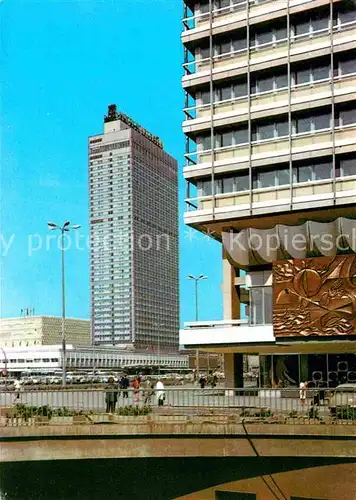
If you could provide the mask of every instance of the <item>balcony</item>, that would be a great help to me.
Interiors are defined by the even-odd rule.
[[[312,34],[295,36],[291,41],[288,51],[288,39],[283,39],[275,42],[253,47],[248,50],[244,49],[220,55],[215,55],[212,59],[212,64],[210,69],[210,58],[199,59],[188,62],[183,65],[187,74],[182,79],[183,88],[188,90],[198,85],[209,83],[211,75],[214,81],[237,76],[247,72],[248,58],[251,72],[268,68],[274,65],[288,64],[288,54],[291,62],[312,58],[330,53],[330,29],[322,29]],[[333,40],[334,52],[341,51],[355,46],[356,32],[356,22],[350,22],[340,26],[334,26],[333,31]]]
[[[356,176],[337,178],[335,182],[335,194],[334,190],[334,184],[332,179],[294,184],[291,190],[290,185],[270,188],[253,189],[251,195],[249,191],[226,194],[219,194],[215,195],[214,212],[216,220],[227,220],[246,216],[255,215],[295,210],[311,209],[317,207],[334,206],[334,196],[336,205],[356,204]],[[204,196],[199,198],[189,199],[188,207],[196,206],[195,210],[187,211],[184,216],[184,220],[187,224],[207,221],[212,219],[213,209],[213,201],[211,196]]]
[[[281,162],[288,162],[291,148],[292,159],[300,159],[332,154],[334,140],[337,153],[355,150],[356,144],[356,124],[340,127],[335,127],[335,135],[330,128],[313,132],[292,135],[290,144],[289,136],[252,142],[251,153],[251,163],[252,167],[263,165],[267,163],[274,164]],[[214,173],[218,174],[248,168],[250,148],[249,143],[230,146],[214,149]],[[212,154],[211,150],[207,150],[185,154],[187,161],[195,164],[184,167],[183,173],[186,179],[196,179],[204,176],[211,175],[211,168]]]
[[[329,3],[329,0],[288,0],[279,0],[277,3],[275,0],[263,1],[250,0],[249,3],[245,0],[235,0],[234,5],[218,9],[214,9],[212,15],[212,26],[213,34],[234,30],[247,24],[247,2],[249,5],[249,24],[257,24],[262,19],[266,21],[283,16],[287,16],[288,2],[289,4],[289,12],[293,14],[299,11],[314,7],[316,3],[318,6]],[[201,13],[195,15],[189,16],[183,19],[183,24],[182,43],[188,44],[209,36],[210,22],[210,13]]]
[[[214,345],[219,346],[234,344],[239,344],[250,345],[262,343],[274,343],[275,339],[272,325],[262,325],[250,326],[247,319],[239,320],[208,321],[200,322],[185,323],[184,328],[180,330],[180,345],[184,345],[187,348],[194,348]]]
[[[332,78],[293,86],[291,90],[291,112],[301,109],[321,106],[331,102],[332,94]],[[288,88],[279,89],[251,95],[251,119],[257,119],[267,115],[271,116],[288,112],[289,98]],[[248,120],[248,95],[237,98],[213,103],[213,115],[215,127],[223,126],[240,123]],[[210,129],[211,123],[211,106],[209,104],[191,107],[185,109],[186,114],[194,117],[183,122],[183,133],[190,134]],[[356,71],[355,73],[341,76],[334,78],[334,94],[336,103],[348,100],[356,94]]]

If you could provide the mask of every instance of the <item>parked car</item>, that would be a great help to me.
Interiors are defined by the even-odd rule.
[[[348,408],[356,411],[356,383],[346,383],[337,386],[330,396],[328,405],[329,409],[331,415],[336,415],[339,410]]]

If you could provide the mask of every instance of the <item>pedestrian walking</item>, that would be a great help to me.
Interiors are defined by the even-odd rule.
[[[206,382],[206,381],[205,377],[201,376],[199,380],[200,387],[203,389],[205,388]]]
[[[108,413],[113,414],[115,411],[118,398],[118,390],[114,382],[114,378],[113,377],[109,377],[105,395],[106,407],[106,413]]]
[[[128,394],[129,380],[126,374],[125,374],[121,377],[119,385],[121,390],[122,390],[123,395],[123,399],[128,399]]]
[[[303,409],[305,404],[307,392],[307,381],[303,381],[305,382],[300,382],[299,398],[302,407]]]
[[[162,406],[164,405],[165,397],[164,385],[163,385],[162,381],[158,380],[156,384],[156,394],[157,398],[158,406]]]
[[[19,403],[20,397],[20,393],[22,389],[22,385],[20,377],[19,377],[15,380],[14,385],[15,395],[14,404],[17,403]]]
[[[134,402],[138,403],[140,399],[139,388],[140,390],[140,381],[139,377],[137,377],[133,380],[132,384],[134,395]]]
[[[144,404],[146,405],[148,404],[149,406],[152,402],[152,397],[154,393],[154,387],[150,380],[148,378],[145,382],[144,399]]]
[[[208,381],[209,385],[213,388],[215,388],[217,383],[217,378],[216,374],[211,371],[209,372]]]

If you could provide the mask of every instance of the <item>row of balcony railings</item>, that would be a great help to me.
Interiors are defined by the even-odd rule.
[[[284,134],[278,137],[274,137],[249,141],[248,137],[243,142],[226,146],[217,146],[212,149],[198,149],[192,152],[186,153],[185,157],[187,161],[186,168],[194,167],[199,168],[203,163],[206,168],[214,159],[215,163],[219,161],[228,163],[235,158],[242,162],[249,162],[249,145],[252,145],[251,155],[259,154],[259,158],[263,158],[264,154],[269,155],[275,153],[282,155],[285,149],[285,154],[289,154],[289,139],[292,138],[292,155],[294,148],[312,148],[317,144],[320,148],[325,142],[325,147],[329,147],[332,140],[332,133],[334,130],[335,136],[335,143],[346,141],[353,144],[356,140],[355,133],[356,122],[345,125],[330,127],[304,132],[300,132],[292,131],[291,137],[289,134]]]
[[[240,16],[236,16],[236,20],[240,21],[247,18],[247,9],[249,12],[249,18],[255,18],[263,14],[274,12],[284,11],[289,4],[289,8],[294,7],[299,7],[305,5],[305,7],[312,6],[313,0],[288,0],[275,2],[277,0],[242,0],[231,0],[230,5],[220,7],[212,0],[212,12],[210,14],[209,3],[204,3],[205,11],[188,15],[182,19],[183,28],[183,32],[188,32],[197,28],[203,28],[208,27],[212,18],[212,22],[219,21],[230,21],[233,14],[241,14]]]
[[[252,200],[250,200],[249,190],[214,195],[214,206],[217,210],[221,209],[223,214],[227,216],[226,212],[229,208],[235,210],[249,210],[251,201],[253,208],[269,208],[270,211],[272,205],[290,205],[291,201],[290,192],[290,185],[283,186],[252,189]],[[293,184],[292,202],[293,206],[308,201],[311,205],[314,199],[317,201],[330,199],[334,196],[333,191],[333,179],[316,181],[307,181],[303,183]],[[348,177],[337,178],[335,183],[336,185],[336,198],[343,197],[350,198],[350,203],[354,201],[356,193],[356,175]],[[194,212],[205,214],[204,210],[211,212],[213,205],[212,195],[185,198],[186,211],[194,215]]]
[[[248,109],[249,103],[251,114],[258,112],[262,108],[275,107],[284,107],[288,106],[289,100],[289,88],[287,84],[281,87],[259,92],[251,92],[249,101],[247,91],[242,95],[220,100],[217,97],[212,104],[208,103],[198,104],[184,108],[185,117],[187,121],[194,120],[198,118],[209,120],[211,116],[211,113],[216,114],[234,113],[240,116],[248,113]],[[349,93],[350,86],[356,87],[356,59],[355,62],[355,71],[348,73],[320,79],[315,79],[301,83],[297,83],[291,82],[291,94],[290,98],[291,104],[299,104],[303,99],[306,103],[310,99],[331,97],[332,85],[334,85],[335,93],[340,94],[344,91]]]
[[[254,9],[262,4],[271,4],[275,3],[275,0],[251,0],[247,1],[233,0],[230,5],[220,7],[212,0],[212,13],[211,13],[213,21],[223,19],[230,16],[235,13],[242,12],[246,12],[248,5],[251,12],[251,18],[258,13],[254,14]],[[184,31],[189,31],[210,22],[210,17],[209,4],[205,3],[205,12],[200,12],[183,18],[182,22]],[[282,10],[286,5],[281,5],[277,10]],[[302,3],[310,3],[310,0],[306,0]],[[294,2],[290,1],[291,5]]]
[[[251,315],[244,318],[231,320],[216,320],[206,321],[184,322],[184,329],[198,331],[201,329],[216,329],[237,327],[272,326],[272,287],[268,286],[263,287],[255,287],[250,290],[246,290],[250,297],[249,302],[251,305]]]
[[[280,58],[287,55],[288,51],[288,38],[285,37],[279,40],[272,41],[256,45],[251,45],[249,49],[245,48],[234,50],[221,54],[214,54],[210,57],[196,58],[182,64],[186,75],[191,75],[209,71],[211,64],[213,70],[224,67],[228,68],[232,65],[237,67],[240,66],[247,66],[248,58],[250,62],[250,66],[253,70],[253,64],[261,62],[261,59],[269,59]],[[353,31],[356,26],[356,19],[342,24],[334,25],[332,29],[329,27],[311,32],[290,36],[290,50],[291,56],[301,50],[308,52],[314,49],[316,50],[322,48],[322,42],[325,42],[325,46],[330,47],[330,34],[344,33],[347,35],[353,34]],[[310,42],[315,40],[319,42],[315,47],[311,46]],[[333,41],[337,44],[342,43],[342,38]]]
[[[206,386],[202,380],[198,381],[201,386],[187,387],[152,387],[135,390],[131,388],[124,390],[113,384],[104,388],[52,390],[38,389],[18,391],[11,388],[0,391],[0,427],[16,427],[41,425],[98,424],[103,423],[120,424],[125,423],[138,424],[166,421],[172,419],[184,422],[209,416],[213,422],[223,423],[232,417],[239,423],[243,421],[288,424],[325,424],[356,425],[356,384],[344,384],[332,389],[324,388],[292,387],[264,388],[254,387],[248,388],[224,387],[222,382],[212,377],[208,378]],[[140,425],[137,432],[147,433],[147,429]],[[221,432],[229,432],[224,425]]]

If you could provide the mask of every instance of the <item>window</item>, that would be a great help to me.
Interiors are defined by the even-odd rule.
[[[295,126],[296,132],[297,134],[309,132],[311,131],[311,121],[309,117],[305,117],[307,118],[299,118],[295,120]]]
[[[245,174],[237,176],[236,176],[235,180],[236,184],[236,191],[245,191],[249,189],[249,176]]]
[[[251,306],[250,315],[250,320],[252,325],[267,324],[272,324],[272,286],[266,286],[264,287],[253,287],[250,292],[250,308]]]
[[[260,140],[270,139],[274,137],[274,133],[275,127],[273,122],[272,124],[268,124],[262,125],[261,124],[258,128],[259,141]]]
[[[263,324],[263,293],[261,288],[252,288],[250,294],[251,292],[251,323],[255,325],[259,324]]]
[[[356,175],[356,159],[354,158],[348,158],[346,159],[342,159],[340,162],[340,175],[343,176],[349,176]]]
[[[351,3],[352,2],[348,2],[347,7],[345,4],[345,7],[341,7],[339,11],[339,16],[340,24],[343,24],[355,21],[356,19],[356,6],[355,2]]]
[[[308,182],[313,180],[313,171],[312,166],[304,166],[297,168],[298,167],[293,168],[293,182],[297,183]]]
[[[287,38],[287,28],[283,26],[280,27],[275,29],[275,39],[276,41],[283,40]]]
[[[308,69],[303,69],[299,70],[294,73],[295,84],[298,85],[304,84],[310,82],[311,78],[310,68],[306,68]]]
[[[267,27],[260,30],[255,33],[255,45],[261,45],[269,43],[273,41],[273,32],[270,27]]]
[[[272,288],[273,287],[269,286],[263,288],[264,302],[264,323],[267,324],[272,324],[272,315],[273,305],[272,292]]]
[[[220,9],[231,6],[230,5],[230,0],[216,0],[215,7],[216,5],[216,9]]]
[[[310,19],[306,19],[308,20],[297,22],[294,26],[294,32],[296,36],[299,36],[307,34],[310,32]]]
[[[233,51],[238,51],[246,49],[247,45],[247,41],[246,37],[241,37],[232,40],[232,47]]]
[[[205,2],[200,2],[199,7],[199,12],[202,13],[208,13],[209,11],[209,0]]]
[[[222,179],[222,192],[225,193],[229,193],[234,192],[234,177],[228,177]]]
[[[281,74],[275,76],[275,88],[278,89],[288,87],[288,79],[287,74]]]
[[[288,168],[286,169],[280,169],[276,171],[276,177],[277,185],[280,186],[285,185],[289,185],[290,183],[290,172]]]
[[[274,171],[259,172],[257,177],[258,181],[258,186],[259,188],[263,188],[274,187],[276,183],[275,180],[275,171],[273,170]]]
[[[276,131],[276,136],[279,137],[283,137],[289,134],[289,130],[288,121],[286,120],[280,120],[275,123]]]
[[[210,104],[210,91],[203,91],[202,93],[201,91],[201,96],[200,101],[201,99],[201,104],[206,105],[206,104]]]
[[[349,57],[339,61],[339,71],[341,75],[356,73],[356,56],[349,56]]]
[[[199,181],[197,184],[198,192],[198,196],[211,196],[212,192],[211,185],[211,180],[206,180],[208,181]]]
[[[237,83],[233,85],[233,93],[235,98],[245,96],[247,95],[247,83],[245,82],[241,82],[243,83]]]
[[[314,178],[315,180],[319,180],[330,179],[332,176],[332,167],[331,163],[325,162],[327,163],[322,163],[314,165]]]
[[[271,139],[288,135],[288,122],[286,118],[282,118],[277,121],[270,123],[254,124],[252,131],[252,141],[255,141]]]
[[[330,128],[331,113],[321,113],[319,114],[314,116],[314,126],[315,130],[327,129]]]
[[[293,22],[294,34],[297,36],[307,35],[323,30],[327,29],[329,24],[329,14],[328,9],[325,10],[319,9],[311,12],[307,12],[304,16],[300,16]]]
[[[231,85],[223,87],[222,87],[217,91],[218,95],[218,100],[222,101],[231,99],[232,97],[232,90]]]
[[[296,183],[310,182],[329,179],[332,177],[332,161],[321,160],[317,163],[315,163],[308,165],[302,165],[297,167],[293,167],[293,182]]]
[[[313,80],[316,81],[327,79],[329,78],[330,68],[330,66],[328,65],[320,65],[322,66],[317,66],[312,69],[312,72]]]
[[[340,110],[339,112],[339,126],[343,126],[356,123],[356,108],[351,108],[349,109]]]
[[[210,48],[209,46],[207,47],[201,47],[200,50],[200,59],[203,59],[210,58]]]
[[[223,41],[219,44],[216,45],[216,49],[218,54],[226,54],[231,52],[231,39],[229,40]]]
[[[278,73],[274,75],[270,75],[262,77],[257,77],[252,81],[251,88],[251,93],[258,93],[270,91],[288,87],[287,71],[283,71],[282,73]]]
[[[211,137],[209,136],[201,136],[197,138],[197,147],[198,151],[202,151],[209,150],[211,147]]]
[[[234,132],[235,145],[236,144],[243,144],[248,142],[248,129],[245,127],[241,127],[240,129],[236,129]]]
[[[258,92],[264,92],[272,90],[273,88],[274,77],[273,76],[271,77],[260,78],[258,81]]]
[[[311,17],[311,27],[313,32],[324,30],[328,29],[329,21],[329,16],[327,13],[323,12],[319,13],[317,10]]]

